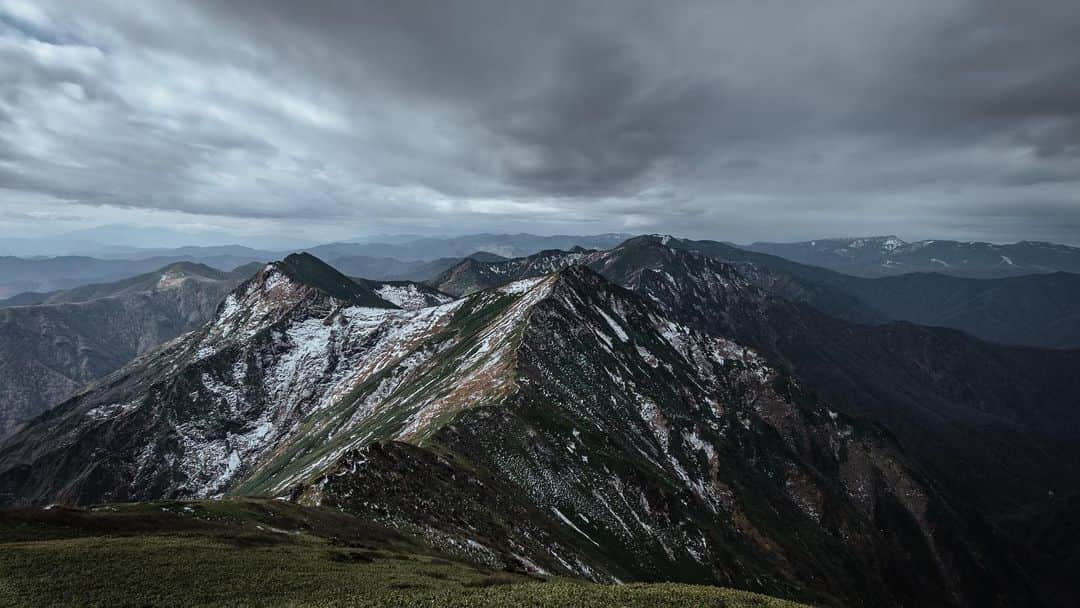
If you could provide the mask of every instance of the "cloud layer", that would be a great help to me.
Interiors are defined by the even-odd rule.
[[[1074,0],[1013,1],[945,0],[798,3],[740,0],[725,2],[352,2],[271,0],[104,2],[0,1],[0,231],[25,231],[30,218],[53,217],[69,225],[138,216],[142,222],[172,223],[178,217],[243,231],[328,230],[335,237],[389,230],[667,231],[740,241],[873,233],[1000,240],[1040,239],[1080,243],[1080,7]]]

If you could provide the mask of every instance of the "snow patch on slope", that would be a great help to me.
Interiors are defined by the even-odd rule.
[[[604,310],[598,306],[596,309],[615,333],[620,340],[624,342],[628,341],[629,337],[625,330],[609,315]]]
[[[409,283],[403,285],[385,284],[374,290],[381,299],[388,301],[405,310],[416,310],[430,306],[445,304],[453,299],[447,296],[433,292],[425,292],[415,284]]]
[[[527,292],[547,278],[543,276],[530,278],[512,282],[497,288],[499,292],[508,295],[518,295]]]

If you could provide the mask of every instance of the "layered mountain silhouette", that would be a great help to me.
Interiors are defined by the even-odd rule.
[[[757,242],[745,247],[750,250],[780,256],[799,262],[823,267],[858,276],[873,277],[918,272],[937,272],[962,277],[995,278],[1061,271],[1080,273],[1080,249],[1058,244],[1034,241],[1024,241],[1011,244],[997,244],[982,242],[964,242],[945,240],[929,240],[906,242],[894,236],[878,236],[846,239],[828,239],[791,243],[777,243]]]

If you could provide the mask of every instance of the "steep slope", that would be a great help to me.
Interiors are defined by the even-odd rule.
[[[8,503],[43,503],[257,494],[331,506],[422,533],[449,553],[485,563],[604,580],[676,580],[721,583],[830,604],[1027,604],[1024,580],[986,540],[974,521],[958,512],[882,432],[837,413],[802,391],[797,383],[736,343],[672,322],[657,305],[577,266],[417,311],[375,306],[311,259],[270,265],[226,299],[212,323],[111,376],[106,382],[49,412],[0,447],[0,492]]]
[[[1075,448],[1080,432],[1080,381],[1068,370],[1080,367],[1080,351],[1047,351],[989,344],[956,331],[899,323],[870,326],[846,323],[800,303],[771,297],[747,285],[735,290],[717,283],[714,278],[725,266],[696,255],[708,242],[691,242],[695,251],[684,251],[687,241],[643,238],[635,242],[635,249],[654,250],[653,257],[675,256],[683,262],[658,265],[646,277],[600,269],[609,279],[626,284],[663,306],[672,318],[752,346],[853,415],[864,416],[881,423],[895,433],[914,454],[990,512],[1001,513],[1028,502],[1041,500],[1049,488],[1068,494],[1080,490],[1080,451]],[[615,251],[611,256],[643,258],[644,254]],[[611,270],[619,268],[615,262],[605,262]]]
[[[513,387],[489,407],[463,409],[444,424],[420,433],[419,448],[395,443],[360,445],[300,495],[301,500],[374,516],[421,530],[451,546],[461,542],[491,560],[594,578],[707,580],[829,603],[893,603],[986,601],[1017,591],[1012,601],[1025,602],[1023,587],[975,590],[959,571],[974,559],[1010,570],[973,530],[910,465],[884,434],[844,418],[808,397],[749,350],[667,321],[650,305],[577,266],[553,276],[510,284],[506,290],[523,290],[531,308],[523,322],[512,357]],[[387,486],[406,490],[386,493]]]
[[[1027,241],[1003,245],[981,242],[962,242],[942,240],[927,240],[907,243],[894,236],[847,239],[825,239],[796,243],[754,243],[746,247],[751,250],[783,257],[800,263],[821,266],[857,276],[874,277],[917,272],[936,272],[957,276],[981,278],[995,278],[1061,271],[1076,273],[1080,272],[1080,249],[1052,243]]]
[[[778,256],[752,251],[715,241],[682,239],[659,235],[646,235],[629,240],[626,244],[659,242],[670,248],[702,255],[736,265],[740,273],[758,287],[773,295],[794,302],[804,303],[832,316],[854,323],[881,323],[890,319],[866,304],[847,290],[848,282],[852,277],[821,267],[797,263]]]
[[[878,421],[894,432],[913,453],[991,511],[1000,512],[1042,497],[1052,488],[1069,493],[1080,489],[1080,452],[1074,446],[1080,434],[1080,384],[1071,370],[1080,364],[1080,351],[1045,351],[988,344],[959,332],[901,323],[867,326],[846,323],[798,303],[787,302],[749,289],[736,290],[713,287],[711,263],[700,259],[697,264],[669,265],[646,281],[628,282],[632,277],[610,274],[615,282],[625,282],[663,305],[668,315],[691,325],[728,336],[756,348],[849,413]],[[696,289],[695,298],[685,296]]]
[[[248,275],[251,269],[244,266],[228,274],[205,266],[178,262],[154,272],[115,283],[92,285],[41,295],[41,304],[0,309],[0,436],[58,402],[88,382],[118,368],[139,354],[200,325],[210,318],[221,299]]]
[[[988,344],[959,332],[901,323],[868,326],[846,323],[802,304],[770,296],[738,276],[760,265],[726,264],[708,254],[726,256],[733,249],[725,244],[641,236],[589,260],[591,266],[610,279],[632,288],[663,307],[667,315],[693,327],[729,337],[755,348],[845,412],[881,423],[899,438],[906,451],[943,483],[950,498],[976,509],[1000,528],[992,534],[1016,545],[1029,572],[1038,575],[1040,592],[1049,605],[1072,606],[1080,597],[1065,590],[1075,588],[1057,556],[1070,553],[1059,544],[1032,544],[1028,539],[1043,528],[1042,521],[1060,511],[1059,503],[1080,497],[1080,382],[1074,371],[1080,368],[1080,351],[1053,351]],[[817,279],[869,284],[906,279],[857,279],[818,268]],[[963,279],[943,277],[951,288]],[[897,296],[895,306],[906,301]]]
[[[1080,380],[1069,370],[1080,369],[1080,351],[1046,351],[989,344],[956,331],[899,323],[864,325],[847,323],[799,302],[785,300],[761,289],[761,281],[748,278],[759,264],[721,262],[718,256],[747,255],[721,243],[643,235],[609,251],[592,253],[582,257],[544,258],[543,267],[580,262],[657,303],[670,318],[712,334],[726,336],[754,348],[852,415],[870,417],[900,437],[906,448],[960,495],[996,518],[1044,499],[1049,489],[1067,495],[1080,491],[1080,450],[1076,446],[1080,431]],[[525,259],[484,266],[481,274],[462,265],[443,287],[448,291],[505,276],[516,278],[532,275],[535,262]],[[817,268],[819,279],[832,280],[844,276]],[[749,256],[771,257],[748,251]]]

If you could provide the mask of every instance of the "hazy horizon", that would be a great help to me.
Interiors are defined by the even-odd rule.
[[[398,243],[424,239],[452,239],[487,234],[498,236],[527,235],[541,237],[568,236],[593,236],[607,234],[616,234],[628,237],[643,234],[670,234],[677,237],[728,242],[736,244],[806,242],[818,240],[851,239],[893,236],[907,242],[938,240],[953,240],[929,236],[916,238],[888,232],[860,234],[827,234],[791,240],[767,239],[739,240],[650,231],[630,232],[585,232],[581,231],[545,232],[514,230],[487,232],[433,233],[381,233],[322,239],[285,239],[273,236],[256,237],[220,232],[187,233],[156,226],[132,226],[112,224],[33,238],[10,238],[0,240],[0,256],[41,257],[76,255],[92,256],[110,254],[121,255],[126,251],[174,250],[188,247],[205,248],[236,246],[271,252],[289,252],[334,243],[355,243],[359,244]],[[1020,241],[978,241],[1001,245],[1014,243]],[[1073,247],[1078,243],[1057,243]]]

